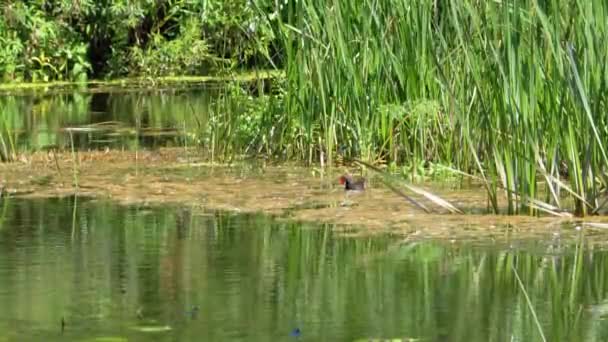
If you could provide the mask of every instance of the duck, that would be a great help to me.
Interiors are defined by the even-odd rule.
[[[347,194],[349,193],[360,192],[364,191],[366,186],[366,180],[365,178],[361,178],[355,179],[349,174],[343,174],[339,179],[340,184],[343,185],[345,190]]]

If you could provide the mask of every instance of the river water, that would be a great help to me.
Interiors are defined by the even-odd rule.
[[[353,341],[385,338],[426,341],[540,341],[543,335],[549,341],[601,341],[608,338],[608,326],[604,318],[607,313],[608,268],[606,251],[586,249],[583,242],[548,248],[512,248],[437,241],[409,242],[389,233],[355,237],[340,233],[331,225],[302,224],[258,214],[240,214],[202,211],[180,206],[122,206],[109,201],[69,197],[61,199],[1,199],[0,238],[0,341]]]

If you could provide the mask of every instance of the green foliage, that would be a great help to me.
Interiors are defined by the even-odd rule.
[[[266,8],[274,2],[265,0],[255,2],[250,0],[236,0],[232,1],[208,1],[199,7],[202,18],[203,37],[218,57],[227,58],[233,58],[236,63],[245,63],[256,56],[259,64],[266,58],[270,58],[269,48],[273,41],[274,35],[269,23],[265,19],[267,13],[259,13],[258,8]]]
[[[279,157],[283,158],[293,156],[295,146],[292,144],[293,138],[293,131],[288,130],[291,122],[285,111],[281,78],[277,78],[273,87],[276,92],[268,93],[263,92],[264,84],[260,82],[258,92],[253,92],[239,83],[228,84],[211,104],[208,112],[197,115],[199,123],[198,142],[213,158],[217,157],[228,160],[239,154],[263,154],[268,157]]]
[[[173,40],[168,40],[159,34],[155,34],[148,45],[144,50],[138,46],[132,47],[129,58],[129,73],[133,75],[159,76],[193,74],[204,74],[215,60],[214,56],[210,53],[206,42],[198,37],[200,33],[200,24],[195,20],[191,20],[185,25],[183,33]]]
[[[0,37],[0,71],[3,76],[3,81],[10,80],[19,80],[18,74],[26,67],[21,57],[23,53],[24,49],[23,43],[16,37],[15,32],[9,32],[11,33],[1,36]],[[0,19],[0,32],[6,32],[7,30],[4,20]]]
[[[265,67],[271,60],[269,49],[274,40],[273,32],[264,18],[251,1],[195,0],[136,1],[126,0],[78,1],[64,0],[41,2],[6,1],[0,7],[0,70],[3,81],[21,81],[82,80],[88,76],[101,77],[114,77],[128,75],[149,77],[180,74],[185,75],[204,75],[220,69],[248,66]],[[270,6],[271,0],[263,0],[258,5]]]
[[[0,19],[0,39],[2,46],[0,60],[3,81],[26,79],[34,81],[65,80],[63,79],[79,80],[86,79],[86,72],[91,69],[86,57],[87,51],[86,44],[79,41],[77,35],[70,27],[59,21],[55,21],[48,17],[39,5],[27,5],[21,2],[5,4],[2,8],[3,15]]]

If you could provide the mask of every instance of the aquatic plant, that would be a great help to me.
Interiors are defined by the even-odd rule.
[[[566,200],[571,200],[574,213],[584,215],[597,211],[608,182],[606,171],[608,164],[605,142],[608,138],[606,106],[608,24],[604,20],[608,7],[603,1],[579,1],[568,4],[557,1],[481,2],[471,1],[444,3],[429,0],[344,3],[308,0],[289,2],[287,19],[277,15],[278,37],[282,39],[287,81],[286,109],[290,116],[298,120],[300,133],[293,135],[309,160],[317,159],[313,154],[322,149],[330,162],[342,145],[348,155],[372,161],[430,161],[443,164],[464,174],[478,176],[486,188],[493,211],[536,214],[541,202],[561,210]],[[499,203],[504,194],[505,202]]]

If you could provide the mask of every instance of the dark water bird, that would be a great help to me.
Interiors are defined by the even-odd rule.
[[[291,331],[290,336],[298,338],[301,336],[301,332],[300,328],[296,328]]]
[[[347,174],[343,175],[339,178],[339,180],[341,185],[344,185],[345,190],[347,193],[356,192],[360,192],[365,190],[366,182],[365,178],[354,179],[351,175]]]
[[[346,197],[344,201],[339,204],[342,206],[350,206],[356,204],[347,199],[352,195],[359,194],[364,192],[366,185],[366,180],[363,178],[354,179],[350,174],[344,174],[339,179],[340,184],[344,186]]]

